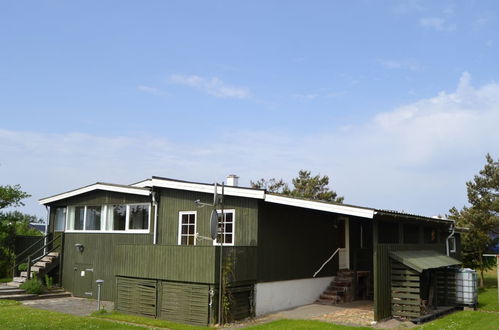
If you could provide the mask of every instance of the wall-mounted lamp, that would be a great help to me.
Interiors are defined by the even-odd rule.
[[[76,249],[81,253],[84,251],[84,245],[82,244],[76,243],[78,244],[75,244]]]

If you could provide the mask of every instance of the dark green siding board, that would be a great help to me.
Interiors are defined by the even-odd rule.
[[[252,283],[256,282],[258,274],[257,271],[257,247],[241,247],[223,246],[224,261],[224,265],[231,264],[231,275],[230,277],[231,285],[235,285],[247,282]],[[216,256],[215,271],[216,275],[215,282],[218,283],[219,277],[218,278],[219,262],[219,249],[217,246]]]
[[[179,212],[186,211],[197,211],[197,231],[201,236],[210,237],[210,215],[213,209],[207,206],[199,208],[195,205],[194,201],[199,199],[201,202],[210,204],[214,201],[212,194],[171,189],[158,189],[159,198],[158,227],[158,240],[159,244],[168,245],[178,245],[178,238]],[[240,246],[257,246],[257,199],[226,196],[224,200],[224,209],[235,209],[235,245]],[[200,240],[195,244],[200,245],[212,245],[212,240]]]
[[[170,246],[146,244],[148,245],[114,245],[114,255],[120,262],[115,264],[115,269],[116,275],[176,281],[211,283],[215,283],[215,251],[216,247],[210,246]]]
[[[207,325],[209,322],[210,285],[206,285],[187,283],[177,283],[162,281],[161,285],[160,302],[160,308],[159,317],[167,320],[197,325]]]
[[[334,214],[305,209],[261,202],[259,206],[259,220],[258,229],[259,233],[258,244],[258,280],[264,282],[306,278],[310,278],[338,247],[337,236],[337,230],[334,225],[336,216]],[[318,275],[318,277],[335,275],[338,267],[338,261],[336,256]]]
[[[95,280],[100,279],[105,281],[102,288],[102,299],[107,300],[114,300],[115,284],[116,267],[125,261],[120,256],[116,256],[114,252],[114,247],[123,244],[150,244],[152,238],[150,234],[130,234],[76,233],[66,233],[63,260],[63,287],[70,292],[74,292],[75,286],[74,264],[90,264],[94,270],[93,276],[94,278],[93,291],[96,292]],[[75,248],[75,244],[84,244],[84,251],[81,253]]]

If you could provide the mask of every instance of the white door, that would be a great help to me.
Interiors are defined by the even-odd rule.
[[[338,226],[338,235],[339,249],[340,247],[339,254],[339,269],[349,269],[349,222],[348,218],[340,218]]]

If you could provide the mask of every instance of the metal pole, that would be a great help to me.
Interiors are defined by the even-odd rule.
[[[222,182],[222,195],[220,200],[221,210],[221,216],[222,224],[220,232],[221,232],[220,248],[219,265],[220,263],[219,270],[219,279],[218,312],[218,324],[222,326],[222,313],[223,315],[222,306],[222,302],[223,292],[222,294],[223,286],[223,247],[225,236],[224,237],[225,231],[223,224],[225,220],[224,211],[224,182]]]
[[[97,311],[100,311],[101,301],[100,302],[101,292],[101,287],[104,282],[104,280],[99,280],[101,279],[97,280],[96,281],[98,287],[97,298]]]

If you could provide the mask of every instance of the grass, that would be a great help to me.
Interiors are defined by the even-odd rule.
[[[478,304],[478,309],[485,311],[499,311],[498,297],[497,282],[497,275],[496,268],[488,271],[484,274],[484,289],[479,289]]]
[[[454,313],[418,327],[418,329],[432,330],[449,329],[499,329],[499,314],[476,311],[463,311]]]
[[[12,278],[0,278],[0,283],[7,283],[12,281]]]
[[[276,330],[283,329],[281,330],[294,329],[298,330],[301,329],[307,330],[322,329],[371,329],[373,328],[361,327],[355,327],[339,325],[335,324],[312,320],[292,320],[285,319],[281,320],[245,328],[245,329],[266,330]]]
[[[93,317],[106,319],[125,322],[156,327],[168,328],[172,329],[185,330],[211,329],[207,327],[202,327],[183,324],[176,323],[164,320],[162,320],[133,315],[128,314],[124,314],[117,312],[101,313],[103,312],[94,312],[92,315]]]
[[[132,326],[134,325],[120,324],[115,322],[102,319],[75,316],[43,310],[26,307],[16,302],[5,300],[0,300],[0,328],[3,329],[144,329],[144,327]]]

